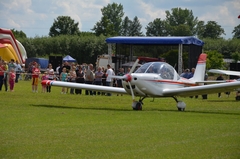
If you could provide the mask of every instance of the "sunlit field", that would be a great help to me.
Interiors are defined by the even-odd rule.
[[[104,96],[94,96],[61,94],[61,87],[52,87],[52,93],[41,93],[41,84],[38,93],[31,93],[31,81],[21,81],[15,85],[15,92],[9,92],[1,91],[0,94],[0,158],[92,158],[102,159],[111,158],[166,158],[177,159],[181,158],[188,159],[196,158],[209,159],[214,159],[218,158],[231,159],[240,158],[240,101],[235,101],[235,92],[232,92],[228,98],[223,92],[222,97],[218,99],[217,94],[208,95],[208,99],[204,100],[199,95],[198,99],[186,97],[178,99],[185,102],[187,106],[184,112],[177,111],[176,103],[173,98],[144,99],[143,111],[133,111],[131,105],[131,96],[126,95],[122,96],[118,96],[114,93],[112,97]]]

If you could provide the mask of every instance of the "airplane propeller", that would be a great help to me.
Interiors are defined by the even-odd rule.
[[[130,70],[129,73],[123,76],[111,76],[111,78],[121,79],[127,82],[129,86],[131,93],[133,102],[135,102],[135,98],[131,84],[132,76],[131,75],[135,69],[139,61],[139,59],[137,59]]]
[[[139,61],[139,59],[137,59],[133,65],[131,69],[128,74],[124,75],[126,77],[124,78],[125,80],[128,84],[130,88],[131,93],[133,102],[135,102],[135,98],[132,88],[131,83],[130,83],[132,79],[131,73],[134,71]]]

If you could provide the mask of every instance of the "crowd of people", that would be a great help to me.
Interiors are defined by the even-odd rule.
[[[56,69],[56,71],[54,71],[51,64],[49,64],[45,72],[41,74],[38,63],[34,62],[33,63],[29,65],[31,74],[32,86],[32,92],[38,92],[39,79],[41,79],[41,81],[46,80],[56,80],[66,82],[78,83],[96,85],[111,86],[122,87],[122,85],[121,80],[117,80],[113,79],[109,76],[114,75],[115,75],[114,69],[109,65],[107,65],[107,68],[102,67],[98,66],[95,71],[93,64],[85,64],[81,65],[74,63],[72,63],[64,62],[61,67],[60,64]],[[75,94],[83,94],[82,89],[76,89],[72,88],[62,87],[61,94],[68,94],[66,93]],[[85,95],[104,95],[111,96],[111,93],[105,92],[98,92],[91,90],[86,89],[85,91]],[[48,86],[42,85],[42,91],[40,91],[44,93],[47,92],[51,93],[51,86]],[[118,73],[117,74],[122,76],[125,74],[123,68],[120,68]]]

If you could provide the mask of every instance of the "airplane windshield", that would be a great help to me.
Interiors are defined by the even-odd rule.
[[[147,63],[143,65],[134,72],[137,73],[153,73],[158,74],[164,79],[173,79],[174,77],[174,68],[170,65],[164,62],[149,62],[151,63]]]

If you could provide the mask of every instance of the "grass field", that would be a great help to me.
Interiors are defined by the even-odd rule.
[[[177,111],[176,104],[172,98],[167,98],[155,99],[153,103],[151,98],[144,100],[143,111],[133,111],[131,107],[131,96],[90,96],[80,95],[60,94],[62,88],[56,87],[52,87],[52,93],[31,93],[31,81],[21,81],[15,85],[15,92],[7,92],[1,91],[0,94],[0,158],[96,158],[100,159],[111,158],[168,158],[172,159],[176,158],[193,159],[191,158],[216,159],[240,159],[240,103],[235,100],[235,92],[232,92],[228,99],[223,93],[221,98],[217,98],[217,94],[209,95],[207,100],[202,100],[200,95],[198,99],[190,98],[178,98],[184,101],[187,105],[185,112],[181,112]]]

